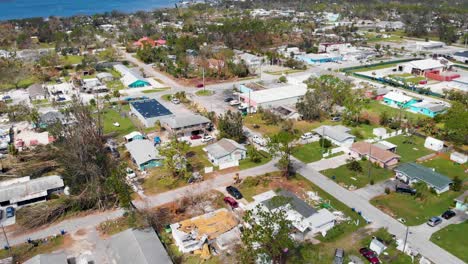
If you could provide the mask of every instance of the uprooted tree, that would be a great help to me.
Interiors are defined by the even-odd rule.
[[[125,180],[125,166],[112,158],[106,150],[99,112],[96,118],[92,113],[90,107],[75,99],[66,113],[67,120],[74,120],[72,125],[61,126],[61,133],[54,145],[55,147],[56,160],[63,171],[62,175],[66,185],[70,187],[70,196],[60,198],[49,203],[24,208],[24,225],[28,227],[34,227],[54,221],[68,212],[92,209],[105,209],[119,204],[125,208],[129,208],[131,203],[130,195],[131,191]]]

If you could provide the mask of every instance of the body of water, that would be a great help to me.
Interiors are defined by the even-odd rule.
[[[109,12],[113,10],[116,10],[127,13],[143,10],[150,10],[163,7],[173,7],[176,2],[175,0],[0,0],[0,20],[17,19],[24,18],[58,16],[89,15],[99,13]]]

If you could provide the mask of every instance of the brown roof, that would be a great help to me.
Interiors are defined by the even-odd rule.
[[[395,158],[399,158],[401,157],[389,151],[382,149],[375,145],[370,146],[372,145],[371,144],[367,142],[361,141],[362,142],[357,142],[352,145],[351,150],[360,154],[361,155],[365,155],[369,156],[369,152],[370,152],[370,156],[374,159],[382,162],[385,163]]]

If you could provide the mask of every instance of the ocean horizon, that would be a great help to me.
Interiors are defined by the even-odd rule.
[[[54,16],[65,17],[77,15],[90,15],[107,12],[115,10],[126,13],[130,13],[142,10],[144,11],[148,11],[159,8],[170,7],[174,7],[178,1],[174,0],[98,0],[91,1],[93,0],[0,0],[0,20],[22,19],[36,17],[47,17]]]

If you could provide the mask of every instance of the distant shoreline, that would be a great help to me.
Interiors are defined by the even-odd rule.
[[[35,2],[31,2],[28,0],[15,0],[4,2],[0,1],[0,22],[38,18],[46,19],[50,17],[54,17],[67,18],[77,16],[84,16],[101,15],[107,12],[117,11],[126,14],[131,14],[139,11],[148,12],[164,9],[170,9],[175,8],[175,4],[179,4],[181,1],[169,0],[126,0],[114,0],[111,2],[99,0],[99,2],[89,3],[83,3],[83,6],[77,6],[70,2],[72,0],[57,0],[49,1],[46,3],[41,3],[41,0],[35,0]],[[25,11],[24,5],[30,5],[30,11]],[[77,0],[86,2],[91,0]],[[93,3],[96,8],[90,7]],[[25,1],[29,3],[21,3]]]

